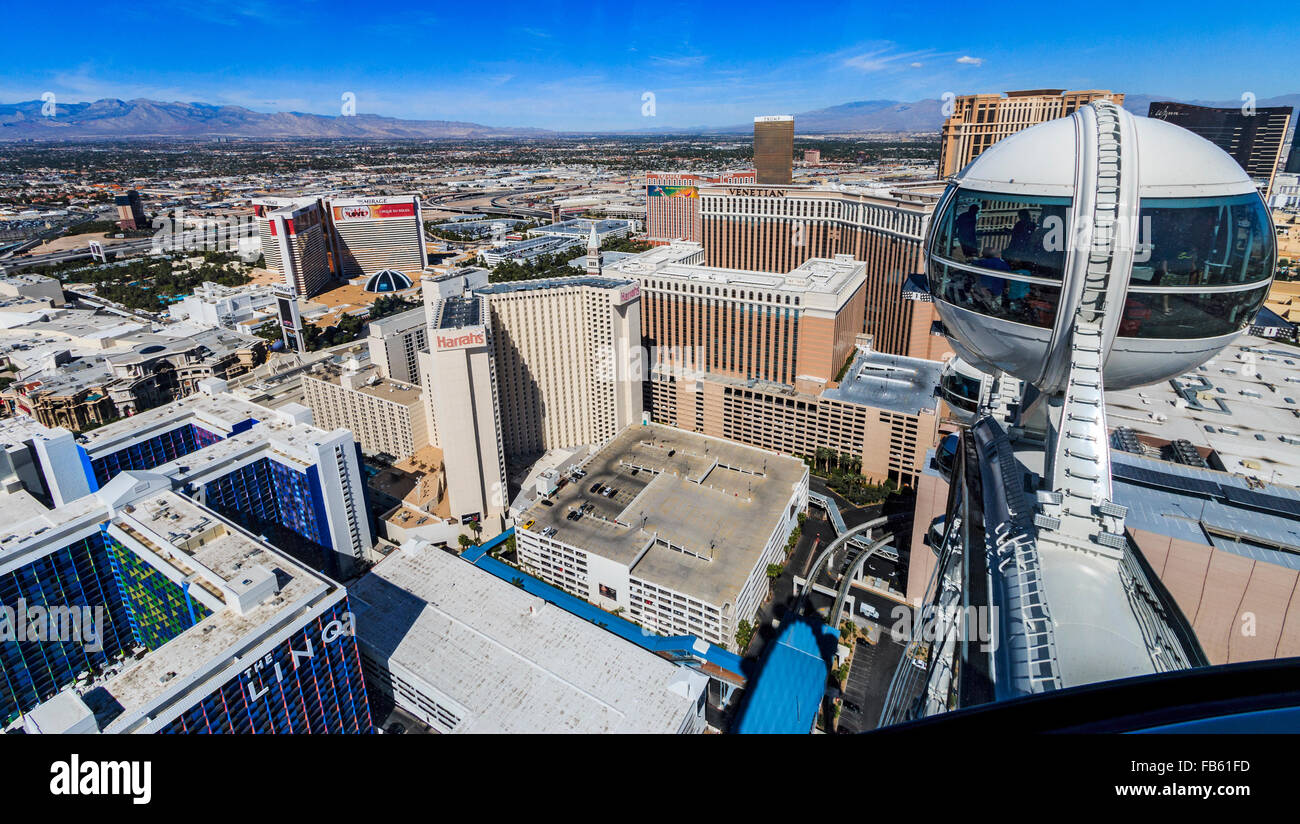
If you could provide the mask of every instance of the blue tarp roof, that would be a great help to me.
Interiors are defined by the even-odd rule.
[[[811,732],[824,694],[831,661],[838,642],[839,632],[817,618],[802,616],[788,620],[777,639],[768,649],[733,730],[742,734],[807,734]]]
[[[461,557],[482,569],[506,581],[521,583],[524,590],[577,616],[597,624],[627,640],[653,652],[666,654],[674,658],[700,658],[743,679],[740,656],[690,635],[666,637],[651,633],[631,621],[612,614],[586,601],[549,584],[488,555],[488,551],[514,534],[514,527],[480,546],[468,548]],[[701,646],[708,645],[704,651],[695,650],[697,643]]]

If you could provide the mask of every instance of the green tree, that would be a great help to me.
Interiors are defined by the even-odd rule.
[[[255,336],[272,341],[281,339],[282,335],[280,327],[277,321],[273,319],[267,321],[263,324],[255,329],[253,333]]]
[[[397,295],[385,295],[378,298],[369,308],[368,320],[374,320],[422,307],[421,301],[407,299]]]
[[[747,649],[752,639],[754,628],[746,619],[739,622],[735,635],[735,639],[739,649],[742,653]]]

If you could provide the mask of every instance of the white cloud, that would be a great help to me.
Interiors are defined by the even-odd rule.
[[[983,64],[984,60],[983,58],[978,58],[967,55],[957,58],[956,62],[960,64],[979,66]]]
[[[905,65],[909,65],[914,68],[922,64],[913,61],[918,57],[924,57],[930,55],[929,51],[894,52],[892,46],[848,57],[844,61],[844,65],[866,72],[878,72],[898,69]]]
[[[913,62],[908,65],[912,68],[921,68],[924,64],[920,62]]]
[[[688,68],[698,66],[704,63],[707,58],[701,55],[663,56],[655,55],[649,59],[656,64],[674,68]]]

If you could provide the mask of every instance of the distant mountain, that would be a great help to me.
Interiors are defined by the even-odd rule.
[[[942,102],[936,99],[907,102],[881,100],[859,101],[811,111],[795,115],[796,132],[803,134],[832,133],[861,133],[938,132],[943,124]],[[1124,107],[1135,115],[1147,116],[1150,103],[1154,101],[1174,101],[1206,106],[1236,108],[1242,105],[1242,100],[1216,101],[1186,100],[1170,96],[1139,94],[1126,94]],[[1281,106],[1300,107],[1300,94],[1288,94],[1274,97],[1256,99],[1255,104],[1259,108]],[[719,130],[725,133],[752,131],[751,124]]]
[[[937,132],[942,124],[942,101],[936,99],[910,102],[887,100],[858,101],[794,114],[796,130],[799,134],[880,133]],[[620,132],[625,134],[728,135],[752,134],[753,125],[751,121],[746,123],[723,126],[705,126],[639,129]]]
[[[56,117],[42,117],[42,101],[0,104],[0,141],[22,139],[153,138],[209,138],[214,137],[403,139],[520,137],[553,135],[565,133],[533,128],[493,127],[469,122],[410,120],[375,115],[329,116],[294,112],[260,113],[241,107],[194,103],[104,99],[98,101],[57,105]],[[937,133],[943,123],[942,102],[936,98],[909,102],[886,100],[857,101],[795,114],[796,132],[808,134]],[[751,122],[733,125],[631,130],[621,134],[751,134]],[[1145,117],[1152,101],[1178,99],[1159,95],[1126,94],[1125,109]],[[1255,100],[1256,106],[1300,106],[1300,93]],[[1240,107],[1241,100],[1217,101],[1182,100],[1196,105]]]
[[[794,114],[796,130],[800,134],[938,132],[943,120],[941,100],[933,99],[908,102],[889,100],[871,100],[851,102],[830,107]],[[725,128],[721,132],[752,132],[753,127],[751,123]]]
[[[262,113],[237,106],[217,106],[203,103],[161,102],[144,99],[131,100],[103,99],[90,103],[58,104],[53,118],[42,116],[42,100],[0,105],[0,140],[173,137],[334,138],[463,138],[512,137],[548,134],[545,130],[528,128],[496,128],[468,122],[411,120],[363,114],[334,117],[294,112]]]

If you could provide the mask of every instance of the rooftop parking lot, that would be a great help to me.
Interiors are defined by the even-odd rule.
[[[722,440],[655,425],[631,426],[582,466],[587,475],[570,481],[551,497],[553,505],[535,504],[521,516],[521,524],[533,520],[532,532],[555,529],[554,539],[625,565],[645,579],[715,602],[733,595],[749,575],[777,524],[792,514],[786,511],[807,470],[801,461]]]

